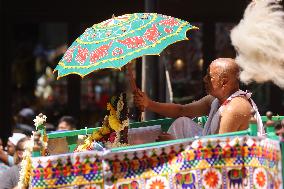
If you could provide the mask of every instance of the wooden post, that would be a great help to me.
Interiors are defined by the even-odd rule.
[[[133,92],[135,92],[137,89],[136,83],[133,75],[132,65],[131,64],[133,63],[128,63],[127,66],[127,71],[130,84],[131,90]]]
[[[67,101],[67,106],[68,110],[67,113],[72,116],[78,120],[78,124],[80,122],[79,117],[80,119],[79,113],[80,115],[80,111],[81,91],[81,76],[72,74],[67,76],[67,82],[68,80],[67,87],[67,92],[68,96]],[[81,32],[80,29],[79,24],[69,23],[68,39],[69,44],[70,44],[79,36]]]
[[[164,99],[160,99],[160,93],[165,93],[165,89],[164,91],[161,90],[166,88],[164,87],[166,79],[164,73],[164,68],[160,67],[164,65],[159,65],[159,60],[158,56],[143,56],[142,59],[142,91],[146,92],[147,95],[152,99],[156,101],[164,101]],[[158,5],[157,0],[145,0],[145,12],[149,13],[153,13],[158,12]],[[152,112],[145,111],[145,120],[157,119],[158,115]],[[162,75],[164,78],[159,77]]]
[[[133,63],[128,63],[127,66],[127,71],[129,80],[132,93],[134,93],[137,89],[136,83],[133,75],[132,64]],[[137,113],[138,121],[144,121],[144,113],[136,107],[135,108],[135,112]],[[134,62],[133,60],[132,62]]]

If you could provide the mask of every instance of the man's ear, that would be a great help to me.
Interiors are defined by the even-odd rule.
[[[228,84],[229,83],[229,79],[228,75],[223,75],[223,77],[221,79],[221,85],[224,86]]]
[[[18,151],[17,154],[19,159],[22,159],[23,157],[23,151]]]

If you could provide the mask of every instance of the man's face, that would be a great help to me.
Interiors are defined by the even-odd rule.
[[[207,94],[209,94],[213,96],[216,96],[221,86],[220,83],[220,76],[219,72],[218,67],[211,64],[207,70],[207,72],[203,79],[205,86],[205,87]]]
[[[26,143],[26,141],[24,142],[20,142],[22,143],[18,145],[18,148],[16,148],[16,152],[20,161],[22,160],[24,151],[25,150],[24,147]]]
[[[71,130],[71,127],[67,122],[63,121],[59,123],[57,131],[58,130]]]
[[[0,151],[4,150],[3,149],[3,143],[1,138],[0,140]]]
[[[7,144],[7,153],[12,156],[14,155],[15,151],[15,146],[12,142],[8,141]]]

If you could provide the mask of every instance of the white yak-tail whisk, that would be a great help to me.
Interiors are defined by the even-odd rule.
[[[255,0],[249,4],[245,11],[243,18],[237,26],[232,29],[231,34],[231,41],[237,52],[236,62],[242,69],[240,76],[241,81],[245,83],[249,83],[253,81],[260,83],[268,81],[271,81],[280,87],[284,89],[284,14],[283,9],[279,2],[274,0]]]

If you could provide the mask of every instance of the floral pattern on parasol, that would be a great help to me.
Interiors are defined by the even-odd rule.
[[[69,74],[77,74],[83,77],[93,71],[105,68],[120,68],[135,58],[145,55],[158,55],[165,48],[169,45],[178,41],[188,39],[186,36],[186,32],[191,29],[197,29],[197,27],[193,26],[187,22],[176,18],[154,13],[133,13],[111,18],[86,29],[84,33],[73,42],[64,55],[55,69],[58,73],[58,78],[62,77]]]

